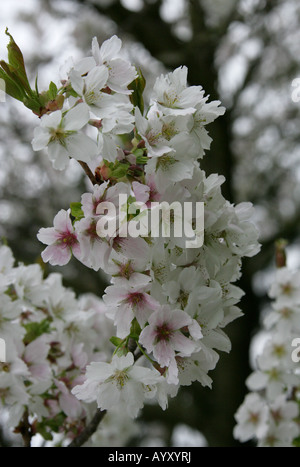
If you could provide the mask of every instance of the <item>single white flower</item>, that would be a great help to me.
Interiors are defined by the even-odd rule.
[[[125,410],[130,417],[135,418],[138,414],[139,410],[143,407],[146,394],[150,392],[148,386],[152,386],[158,383],[161,379],[159,372],[134,364],[133,353],[129,353],[125,356],[114,356],[111,363],[94,362],[88,365],[86,373],[86,380],[83,385],[75,386],[71,392],[79,399],[88,402],[96,400],[99,408],[103,410],[117,409],[121,411]],[[153,397],[155,396],[155,392],[153,392]]]
[[[34,137],[32,141],[33,149],[37,151],[47,147],[49,157],[55,169],[62,170],[66,168],[69,162],[69,158],[72,157],[87,163],[91,162],[92,158],[96,156],[97,152],[97,145],[93,140],[83,133],[78,133],[88,122],[90,117],[88,108],[86,104],[80,103],[65,114],[60,110],[42,116],[40,126],[34,130]]]

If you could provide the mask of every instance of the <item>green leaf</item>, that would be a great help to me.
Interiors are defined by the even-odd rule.
[[[8,58],[10,67],[14,70],[23,87],[30,96],[33,93],[30,86],[27,76],[25,68],[24,60],[23,55],[20,49],[9,32],[7,27],[5,33],[10,37],[10,41],[7,46],[8,52]]]
[[[82,208],[82,206],[80,202],[72,202],[71,204],[70,202],[71,214],[75,219],[75,221],[77,221],[83,218],[84,218],[84,214]]]
[[[142,114],[143,114],[144,110],[144,104],[143,93],[146,85],[146,81],[144,77],[140,68],[136,71],[138,72],[138,76],[133,82],[128,85],[128,89],[133,91],[131,95],[130,94],[130,99],[133,105],[139,108]]]
[[[119,338],[115,336],[113,336],[110,338],[110,342],[117,347],[121,345],[124,339]]]
[[[47,431],[47,429],[44,423],[41,422],[36,425],[36,429],[37,433],[39,433],[44,439],[48,441],[52,441],[53,439],[53,437],[51,433]]]
[[[111,176],[118,179],[124,177],[127,173],[128,169],[130,166],[130,164],[128,163],[119,163],[116,168],[114,168],[111,174]]]
[[[294,439],[292,443],[294,445],[292,446],[299,447],[300,447],[300,437],[298,437]]]
[[[56,97],[58,92],[57,86],[51,81],[49,87],[48,95],[50,100],[55,100]]]
[[[50,327],[50,323],[48,319],[47,318],[40,322],[31,322],[24,325],[24,326],[26,330],[26,334],[24,338],[24,343],[27,344],[31,343],[33,341],[40,336],[45,333],[49,333],[51,331]]]
[[[25,97],[24,99],[23,97],[23,104],[28,108],[34,112],[34,113],[39,114],[42,107],[43,107],[41,103],[38,99],[39,98],[29,98]]]
[[[58,414],[53,418],[49,420],[45,420],[45,424],[53,431],[57,433],[57,431],[58,433],[61,426],[62,426],[66,418],[66,415],[62,412],[61,412]]]
[[[25,95],[22,89],[15,83],[13,79],[11,79],[3,69],[0,69],[0,78],[4,80],[5,84],[5,92],[12,97],[22,102]],[[1,66],[1,61],[0,64]]]
[[[130,337],[137,341],[141,332],[141,327],[135,317],[132,323],[130,331]]]

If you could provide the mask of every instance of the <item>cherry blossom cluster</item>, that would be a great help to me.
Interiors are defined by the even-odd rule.
[[[39,433],[46,439],[51,439],[52,433],[57,432],[71,438],[79,434],[92,417],[92,408],[81,402],[71,393],[72,388],[84,381],[84,372],[87,364],[92,361],[103,361],[111,358],[112,344],[108,343],[113,327],[105,315],[105,306],[102,300],[91,294],[83,295],[77,299],[73,291],[64,287],[62,283],[62,275],[53,272],[44,280],[42,268],[37,264],[25,266],[24,264],[14,265],[15,261],[11,250],[6,246],[0,246],[0,335],[6,346],[6,357],[5,362],[0,363],[0,405],[9,411],[8,425],[21,433],[25,415],[30,422],[33,435]]]
[[[235,416],[237,423],[234,429],[234,434],[236,438],[243,442],[254,439],[259,447],[286,447],[299,446],[300,422],[299,402],[300,398],[300,373],[299,358],[293,358],[293,353],[297,353],[293,346],[294,339],[300,343],[300,291],[299,287],[300,279],[300,272],[291,270],[285,266],[277,270],[275,279],[269,291],[269,297],[273,299],[271,311],[265,316],[263,325],[266,335],[263,347],[256,359],[256,368],[246,381],[247,386],[250,390]]]
[[[74,256],[86,266],[95,270],[101,269],[111,276],[111,283],[105,291],[106,315],[112,320],[116,330],[111,340],[116,347],[111,362],[93,362],[87,366],[85,383],[76,385],[72,391],[79,399],[88,402],[96,401],[100,409],[122,408],[135,418],[147,399],[155,398],[163,409],[167,408],[168,396],[175,396],[179,387],[197,381],[206,386],[211,386],[210,370],[214,369],[219,357],[217,351],[230,351],[230,342],[223,328],[242,314],[237,305],[244,292],[233,284],[240,276],[242,257],[255,255],[259,249],[257,230],[251,221],[252,207],[249,202],[234,206],[223,198],[221,188],[224,178],[217,175],[206,176],[199,166],[199,161],[212,142],[205,127],[225,112],[219,101],[209,102],[201,86],[187,86],[187,67],[181,67],[170,73],[158,77],[153,88],[148,109],[144,112],[143,91],[145,82],[140,71],[118,56],[121,46],[121,40],[115,36],[100,46],[94,38],[92,45],[92,55],[73,65],[63,85],[66,96],[63,109],[44,114],[34,134],[33,149],[46,148],[55,168],[62,169],[68,165],[69,156],[85,162],[93,175],[94,187],[67,210],[62,210],[55,216],[53,228],[40,228],[37,238],[47,246],[41,256],[52,265],[64,265]],[[150,215],[154,202],[204,203],[205,225],[204,244],[198,248],[186,248],[184,236],[154,236],[151,229],[143,236],[133,237],[124,234],[133,225],[142,225],[145,213]],[[118,209],[116,229],[108,235],[100,223],[109,201]],[[174,225],[174,216],[162,209],[161,226],[163,230]],[[129,203],[120,206],[120,195],[126,195]]]
[[[14,408],[13,426],[18,423],[26,407],[30,415],[36,414],[40,425],[51,410],[64,420],[59,424],[73,430],[73,421],[77,416],[76,432],[85,424],[92,407],[97,407],[112,417],[117,410],[135,419],[146,402],[157,402],[164,410],[168,404],[168,397],[175,397],[180,387],[199,381],[202,385],[211,387],[212,380],[208,373],[215,368],[219,358],[218,351],[230,351],[231,343],[223,328],[243,314],[237,305],[244,292],[234,284],[241,276],[242,257],[251,257],[259,251],[258,232],[252,221],[252,205],[248,203],[233,205],[222,196],[221,186],[225,178],[214,174],[207,177],[198,164],[211,143],[206,127],[225,111],[218,101],[209,102],[201,86],[188,86],[187,67],[181,67],[156,79],[146,111],[143,96],[145,81],[142,73],[121,56],[121,40],[114,36],[101,45],[93,38],[91,55],[72,65],[59,88],[51,82],[48,91],[42,95],[26,90],[33,98],[26,103],[40,118],[40,125],[34,130],[33,150],[46,149],[55,170],[67,170],[70,158],[76,159],[84,169],[91,183],[90,189],[66,209],[61,209],[54,218],[53,227],[41,228],[38,233],[39,240],[46,245],[41,258],[52,265],[65,265],[74,257],[88,267],[96,271],[102,270],[112,278],[102,300],[88,297],[76,301],[74,295],[62,288],[60,275],[52,274],[43,282],[38,266],[15,268],[10,283],[4,281],[3,290],[8,309],[3,322],[5,331],[7,319],[13,332],[11,358],[17,358],[21,368],[3,375],[3,399]],[[187,248],[187,232],[178,237],[172,228],[183,214],[171,208],[175,203],[196,206],[199,202],[204,208],[204,228],[198,225],[196,211],[190,211],[190,227],[196,239],[201,237],[203,241]],[[159,208],[160,236],[144,221]],[[17,271],[22,268],[22,282],[28,275],[28,283],[18,287]],[[13,329],[11,317],[7,318],[10,308],[18,311]],[[10,378],[20,378],[20,385],[9,384]],[[116,227],[108,231],[105,224],[108,220]],[[19,395],[7,396],[15,387]],[[101,322],[106,317],[110,326]]]

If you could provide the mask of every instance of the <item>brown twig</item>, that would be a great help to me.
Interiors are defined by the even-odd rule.
[[[23,417],[17,430],[21,435],[23,440],[24,446],[25,447],[31,447],[31,440],[33,435],[31,423],[30,425],[28,418],[29,414],[27,408],[24,413]]]
[[[283,239],[279,239],[281,240],[277,240],[275,244],[276,251],[275,252],[275,260],[276,266],[277,268],[281,268],[286,266],[286,251],[287,241]]]
[[[106,409],[102,411],[98,409],[91,421],[81,433],[75,438],[73,440],[67,447],[81,447],[96,431],[101,421],[106,413]]]
[[[93,185],[99,184],[95,176],[91,170],[90,169],[88,165],[84,162],[79,160],[80,161],[78,161],[81,166],[90,180]]]

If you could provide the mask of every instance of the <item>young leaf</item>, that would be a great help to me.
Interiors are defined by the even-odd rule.
[[[58,92],[57,86],[51,81],[49,87],[48,95],[50,100],[55,100],[56,97]]]
[[[23,87],[29,95],[33,95],[27,76],[25,68],[24,60],[23,55],[20,49],[9,32],[7,28],[5,32],[10,38],[9,44],[7,45],[8,53],[8,59],[10,67],[16,74],[23,86]]]
[[[70,202],[71,214],[75,219],[76,222],[84,217],[84,214],[82,210],[82,206],[80,202],[72,202],[71,204]]]

